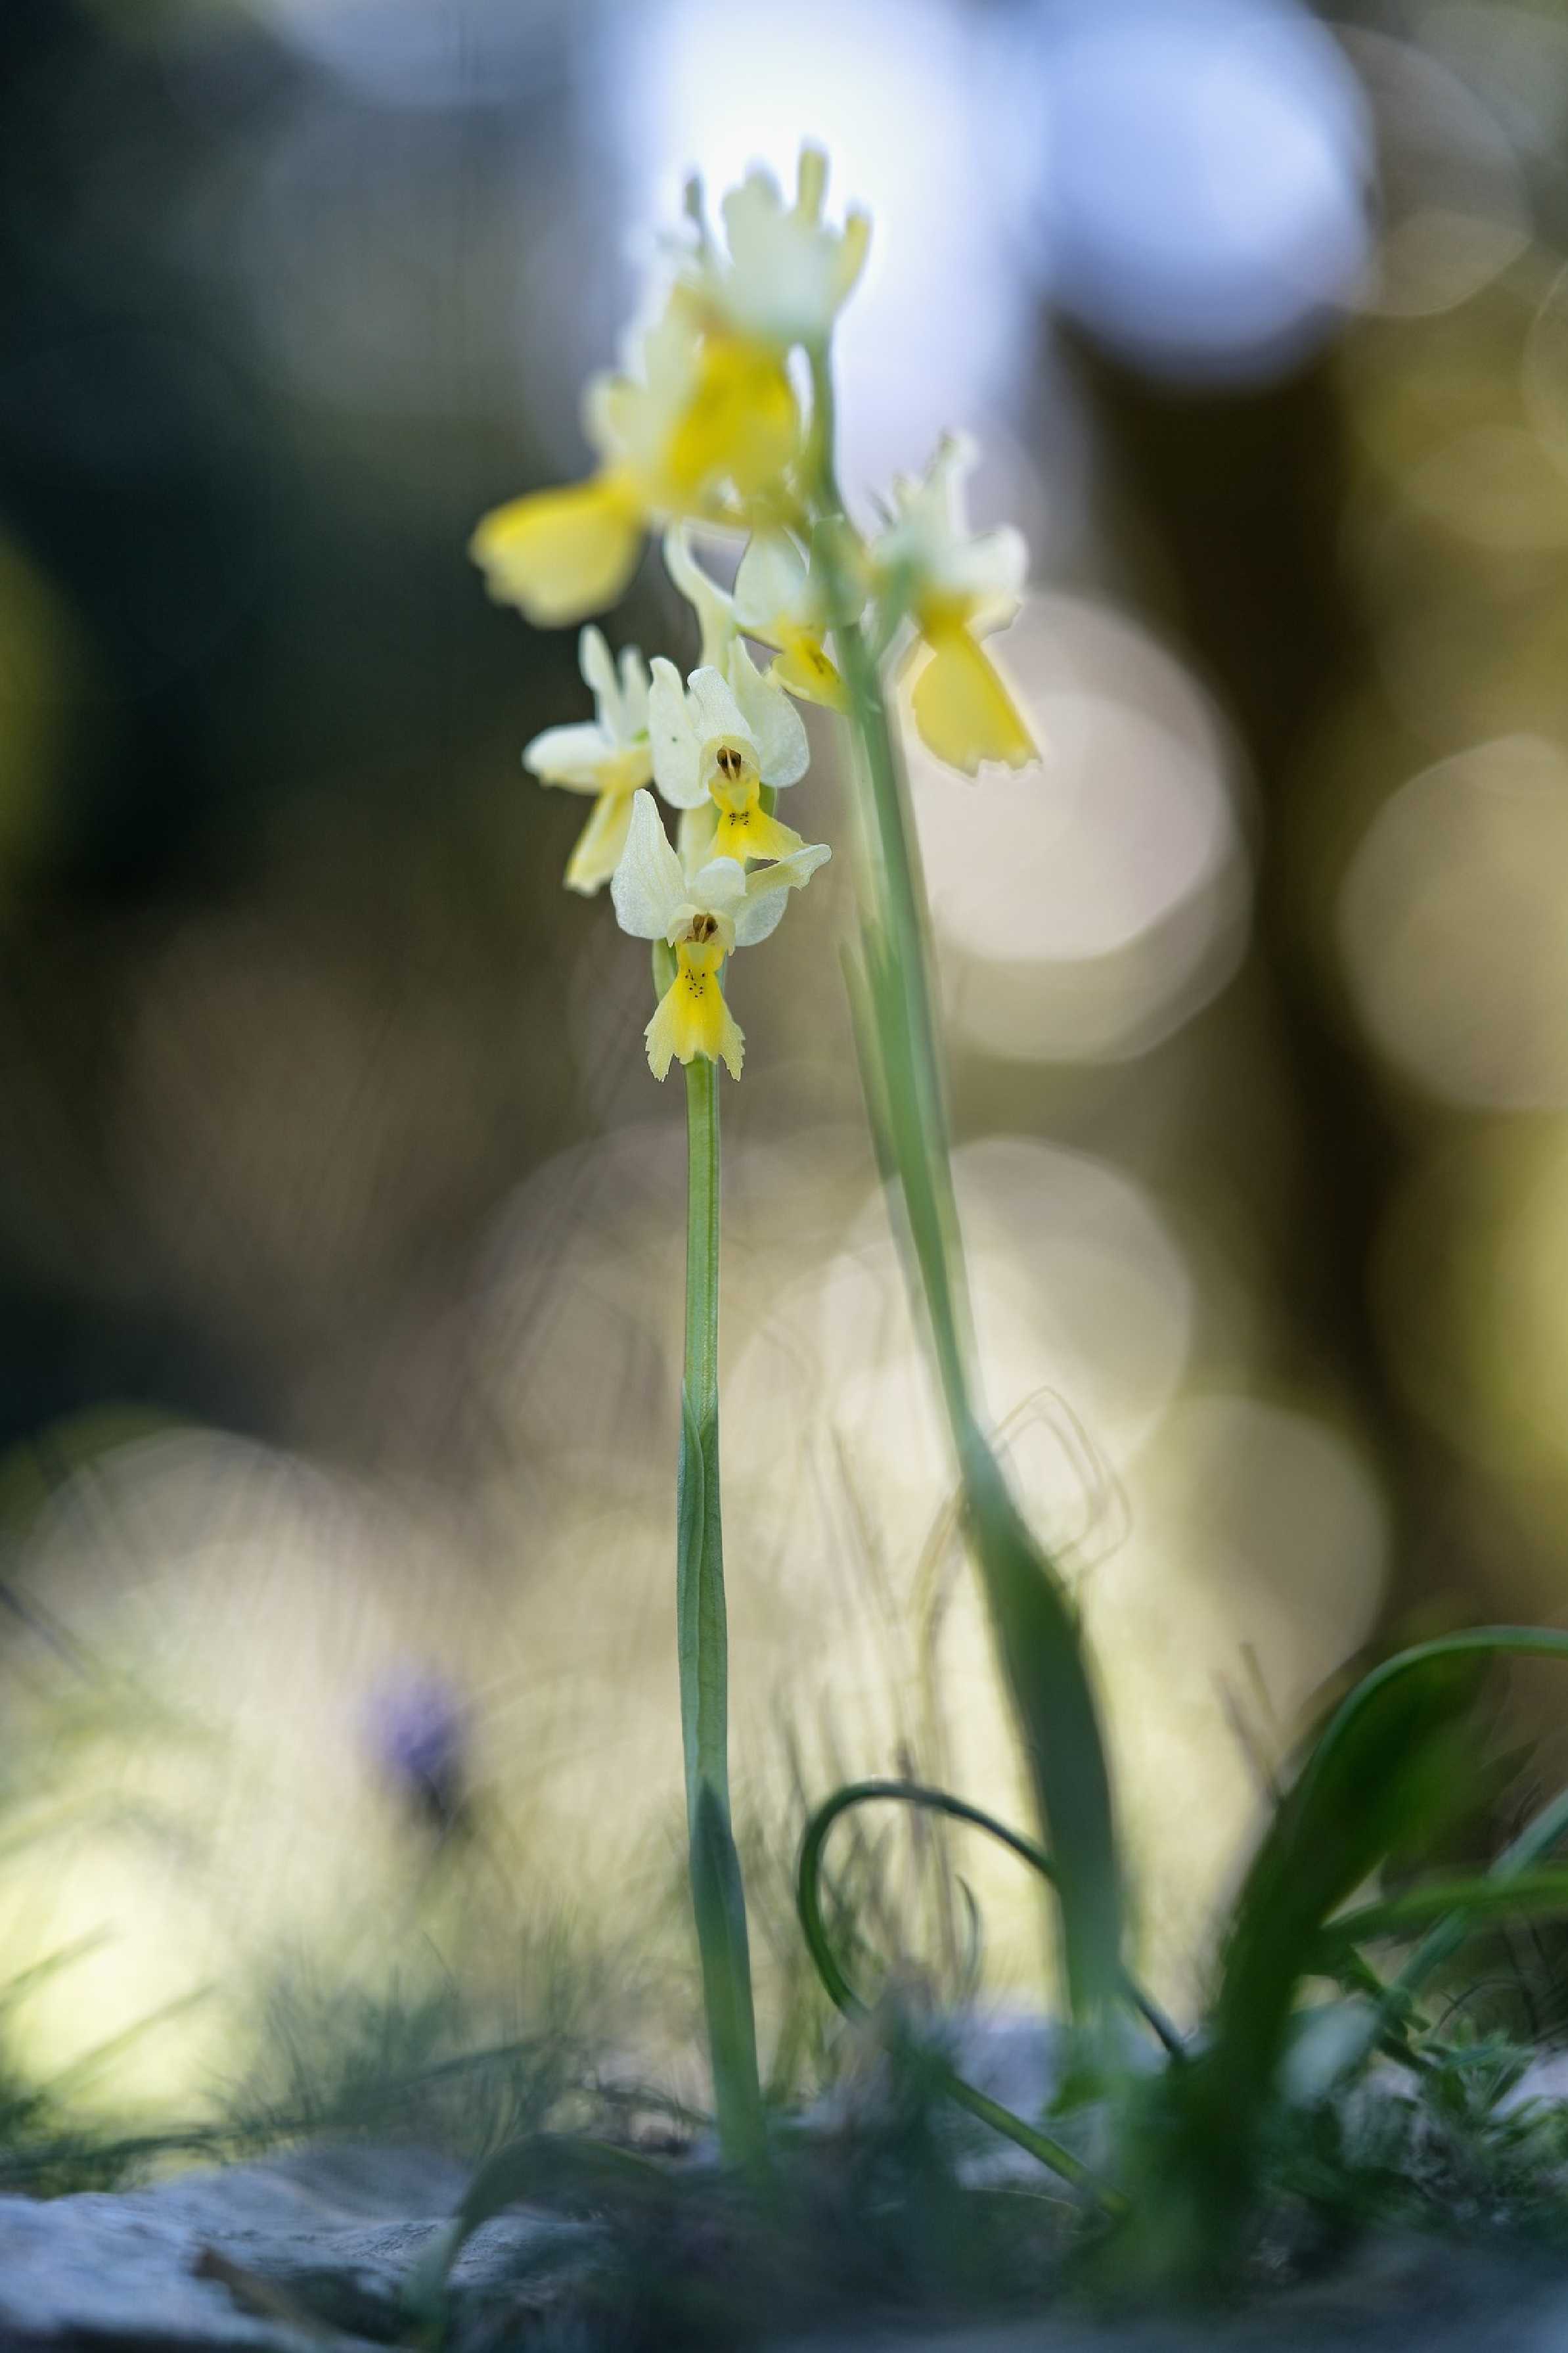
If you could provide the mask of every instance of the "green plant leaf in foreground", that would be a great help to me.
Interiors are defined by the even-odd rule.
[[[1467,1655],[1447,1654],[1415,1661],[1397,1674],[1368,1677],[1336,1712],[1275,1811],[1237,1899],[1222,1953],[1222,1975],[1206,2047],[1186,2069],[1169,2072],[1138,2110],[1129,2151],[1131,2192],[1139,2212],[1131,2243],[1136,2264],[1154,2278],[1209,2281],[1227,2269],[1259,2191],[1264,2126],[1279,2093],[1300,1984],[1306,1974],[1327,1966],[1320,1948],[1325,1923],[1394,1849],[1423,1842],[1450,1804],[1462,1757],[1461,1727],[1479,1684],[1476,1663]]]

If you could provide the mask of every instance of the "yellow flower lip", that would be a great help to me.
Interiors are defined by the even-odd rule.
[[[964,774],[974,776],[989,762],[1021,769],[1038,759],[1038,749],[1000,672],[969,628],[950,619],[926,631],[927,659],[914,680],[910,702],[916,727],[923,743],[938,758]]]
[[[719,974],[726,950],[712,916],[699,914],[693,921],[688,937],[676,944],[677,975],[647,1026],[644,1036],[654,1077],[664,1079],[673,1060],[686,1065],[698,1056],[723,1063],[732,1078],[740,1078],[743,1059],[744,1039],[728,1008]]]
[[[667,941],[676,955],[676,974],[645,1033],[652,1073],[663,1080],[673,1060],[688,1062],[695,1054],[721,1061],[739,1077],[743,1042],[724,1002],[720,976],[731,950],[753,945],[772,936],[794,892],[803,887],[830,854],[825,844],[807,844],[766,816],[757,800],[732,814],[739,841],[721,847],[721,829],[731,820],[721,815],[713,839],[703,844],[703,862],[694,868],[683,862],[669,844],[653,794],[644,789],[633,797],[627,842],[611,885],[617,922],[633,937]],[[744,861],[751,855],[773,861],[748,874]],[[759,829],[754,848],[745,836],[748,827]]]
[[[669,494],[663,501],[677,511],[700,511],[725,481],[731,481],[742,498],[753,496],[775,483],[796,453],[800,438],[800,412],[784,362],[767,346],[730,334],[710,332],[702,337],[697,358],[695,381],[686,404],[665,444],[659,471]]]
[[[712,854],[743,862],[748,860],[776,861],[789,857],[805,846],[802,836],[767,814],[762,807],[755,787],[738,807],[721,806],[712,841]]]
[[[784,628],[779,631],[779,652],[771,673],[776,682],[797,697],[842,712],[847,709],[847,694],[841,675],[818,638],[807,630]]]
[[[582,483],[524,494],[486,512],[471,534],[468,552],[482,572],[493,599],[515,605],[537,626],[561,626],[614,604],[626,587],[640,554],[643,528],[642,502],[625,470],[608,467]]]

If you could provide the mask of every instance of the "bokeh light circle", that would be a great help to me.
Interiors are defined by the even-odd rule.
[[[1237,812],[1235,752],[1220,720],[1192,675],[1133,621],[1084,599],[1038,595],[993,648],[1016,687],[1043,751],[1040,764],[1013,776],[992,771],[972,784],[926,758],[909,730],[911,784],[950,1015],[964,1043],[1012,1060],[1120,1059],[1146,1050],[1206,1003],[1233,973],[1246,941],[1249,878]]]
[[[1520,735],[1482,744],[1427,769],[1399,789],[1377,814],[1355,854],[1341,892],[1338,933],[1360,1016],[1388,1058],[1429,1092],[1449,1103],[1491,1110],[1519,1111],[1568,1105],[1568,754],[1543,738]]]

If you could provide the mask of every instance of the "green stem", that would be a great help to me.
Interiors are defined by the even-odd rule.
[[[718,1391],[720,1140],[717,1071],[700,1057],[687,1067],[688,1228],[684,1383],[678,1496],[678,1622],[680,1700],[692,1895],[721,2147],[727,2160],[754,2171],[764,2162],[765,2149],[742,1881],[731,1820],[728,1761],[728,1661],[721,1504]],[[656,949],[656,982],[668,979]]]
[[[868,1093],[897,1176],[958,1468],[965,1517],[1043,1827],[1048,1829],[1058,1884],[1061,1952],[1069,2000],[1079,2021],[1102,2018],[1121,1984],[1122,1905],[1110,1789],[1097,1704],[1075,1613],[1058,1571],[1022,1519],[980,1417],[970,1371],[973,1351],[967,1279],[952,1178],[921,860],[875,658],[863,631],[842,551],[847,526],[834,462],[834,390],[826,350],[812,353],[814,459],[821,508],[820,543],[833,608],[833,637],[844,681],[870,836],[863,934],[865,994],[878,1068]]]

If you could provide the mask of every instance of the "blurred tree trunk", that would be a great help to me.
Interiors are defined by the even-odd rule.
[[[1368,1299],[1371,1253],[1403,1161],[1402,1143],[1377,1075],[1343,1027],[1324,978],[1331,910],[1300,870],[1300,795],[1320,787],[1308,754],[1330,707],[1367,681],[1372,652],[1336,558],[1347,482],[1342,426],[1330,359],[1320,359],[1284,381],[1256,389],[1199,390],[1152,384],[1067,330],[1065,349],[1097,419],[1112,508],[1124,507],[1153,564],[1139,591],[1208,683],[1237,730],[1258,793],[1255,932],[1247,966],[1210,1020],[1228,1031],[1215,1076],[1225,1100],[1205,1145],[1253,1220],[1282,1317],[1279,1371],[1342,1394],[1378,1460],[1394,1520],[1388,1614],[1396,1616],[1423,1596],[1476,1586],[1475,1564],[1457,1552],[1440,1451],[1404,1406],[1390,1376]],[[1252,1155],[1258,1118],[1279,1125],[1283,1154]]]

